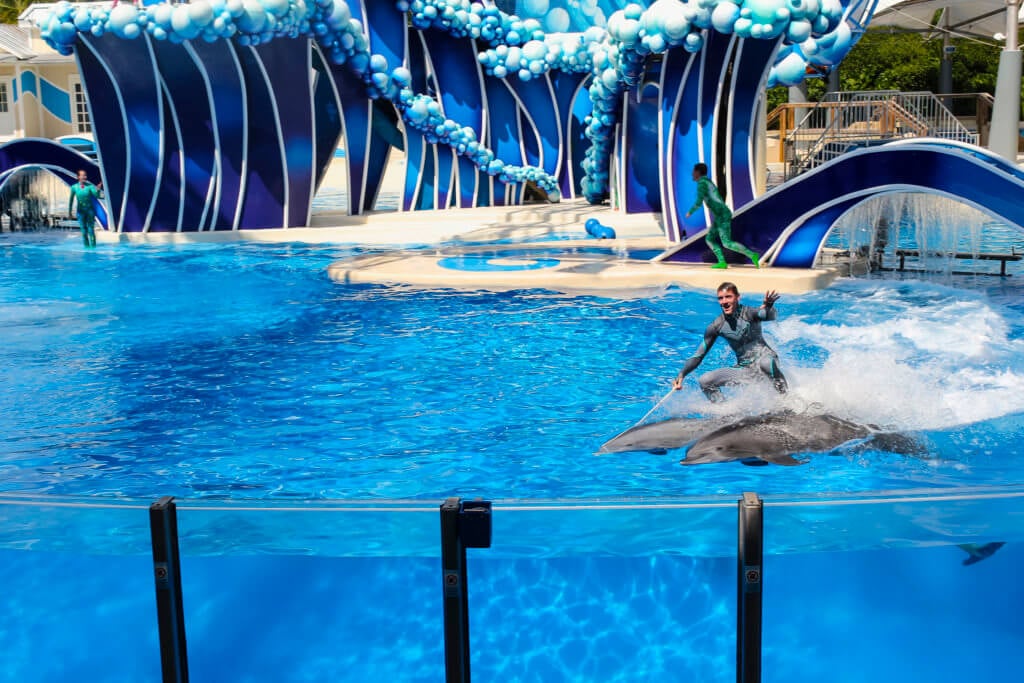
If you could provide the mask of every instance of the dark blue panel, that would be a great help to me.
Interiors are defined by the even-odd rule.
[[[482,83],[482,76],[477,58],[477,47],[474,41],[454,38],[443,32],[429,30],[422,33],[427,45],[441,96],[441,101],[445,116],[461,125],[471,127],[480,139],[484,121]],[[459,170],[459,194],[457,205],[463,207],[472,207],[479,173],[473,164],[465,160],[460,160],[457,166]],[[444,182],[446,168],[439,149],[439,176],[442,186],[439,192],[439,204],[443,206],[447,203],[442,195],[447,195]]]
[[[733,92],[732,109],[729,124],[732,136],[732,143],[727,151],[730,157],[728,162],[731,175],[732,206],[739,208],[753,200],[756,194],[751,166],[753,161],[750,156],[752,142],[760,132],[752,130],[757,123],[754,117],[758,100],[762,93],[761,83],[771,65],[771,59],[779,40],[741,39],[737,57],[733,69]]]
[[[125,124],[130,160],[126,190],[127,200],[125,206],[122,227],[123,231],[144,231],[147,219],[156,188],[157,170],[162,163],[160,141],[162,99],[157,87],[155,71],[146,40],[123,40],[111,34],[98,38],[80,38],[93,46],[118,84],[127,114]],[[93,92],[93,100],[98,98]]]
[[[583,123],[584,118],[592,112],[592,105],[587,90],[580,87],[587,75],[556,71],[551,73],[551,80],[554,88],[559,119],[563,125],[563,145],[561,157],[562,161],[558,174],[560,192],[564,198],[576,197],[581,191],[581,184],[584,173],[581,165],[590,142],[584,134],[585,127]]]
[[[626,152],[625,177],[625,209],[627,213],[662,212],[660,185],[661,154],[651,152],[659,149],[658,114],[659,110],[658,87],[649,84],[641,90],[639,102],[634,92],[628,92],[625,106],[626,118],[624,130],[624,148]]]
[[[394,2],[383,2],[379,0],[366,0],[365,5],[367,20],[364,24],[368,33],[371,53],[384,56],[387,60],[389,69],[393,69],[405,63],[405,47],[407,24],[406,14],[397,9]]]
[[[285,223],[284,209],[286,173],[283,165],[281,141],[278,132],[273,93],[262,69],[258,54],[248,47],[237,47],[237,53],[244,77],[246,92],[246,111],[248,123],[247,163],[240,228],[281,228]]]
[[[90,49],[81,44],[75,50],[80,72],[89,100],[88,105],[94,136],[103,166],[104,189],[108,204],[111,208],[110,228],[116,230],[120,220],[127,176],[128,154],[124,116],[115,93],[115,88],[108,75]]]
[[[669,162],[672,168],[670,192],[674,192],[675,223],[680,229],[679,239],[686,234],[692,235],[707,228],[705,214],[702,208],[694,212],[688,220],[685,215],[693,205],[697,198],[696,185],[692,179],[691,171],[694,164],[698,162],[701,156],[699,151],[701,134],[697,117],[700,89],[700,74],[701,58],[699,54],[693,54],[689,62],[689,69],[682,84],[683,90],[679,103],[672,132],[674,139],[672,153]],[[675,49],[673,53],[688,54],[680,49]]]
[[[406,170],[403,189],[402,204],[403,210],[414,210],[418,204],[420,188],[426,155],[433,147],[427,144],[421,134],[407,128],[406,143]],[[410,86],[415,93],[425,94],[434,90],[427,73],[425,48],[423,44],[422,32],[413,30],[409,35],[409,67],[412,78]]]
[[[499,160],[507,164],[519,165],[524,163],[520,142],[518,121],[519,109],[515,98],[504,81],[496,78],[485,79],[486,109],[489,118],[487,144]],[[506,184],[494,179],[492,205],[499,206],[506,204]]]
[[[659,150],[659,162],[662,166],[660,176],[660,186],[664,225],[668,239],[675,243],[681,236],[679,221],[681,214],[673,209],[673,201],[680,198],[678,194],[674,194],[674,176],[678,170],[672,163],[674,158],[670,153],[672,145],[679,130],[676,126],[676,117],[679,112],[677,98],[683,85],[683,80],[687,66],[693,58],[692,54],[680,49],[674,49],[665,53],[662,64],[662,89],[661,114],[665,122],[663,127]]]
[[[214,216],[207,216],[208,223],[216,230],[230,230],[234,226],[236,214],[243,199],[243,190],[246,154],[247,110],[241,72],[233,44],[228,41],[220,41],[212,44],[197,40],[191,45],[199,61],[197,68],[204,70],[210,86],[206,94],[207,102],[212,97],[215,128],[219,145],[219,172],[214,207]],[[197,229],[187,220],[182,228],[188,230]]]
[[[212,203],[213,195],[210,191],[215,175],[216,143],[208,94],[201,73],[184,46],[163,41],[152,41],[155,55],[179,122],[185,161],[185,191],[182,230],[189,231],[204,229],[212,217],[212,211],[205,210],[208,200]],[[172,182],[174,207],[168,207],[164,191],[158,202],[158,211],[154,216],[154,223],[159,215],[161,223],[175,229],[180,201],[178,176],[180,172],[177,158],[168,158],[165,167],[165,177]],[[177,133],[171,119],[166,117],[167,142],[176,142]],[[170,157],[173,147],[166,145],[166,151]]]
[[[790,237],[778,252],[773,262],[774,267],[810,267],[814,263],[817,253],[836,220],[856,204],[864,200],[864,197],[856,197],[822,210],[811,217]]]
[[[698,158],[689,163],[703,162],[707,164],[710,178],[720,185],[719,189],[724,195],[726,188],[719,183],[718,172],[719,165],[724,164],[726,160],[717,158],[716,151],[718,116],[726,116],[725,103],[719,101],[724,97],[719,88],[723,73],[727,68],[733,36],[720,34],[715,31],[709,31],[703,51],[701,94],[697,115],[700,126],[703,149]]]
[[[378,100],[373,103],[373,110],[371,124],[370,146],[365,159],[366,187],[364,196],[363,209],[367,211],[373,210],[381,188],[391,145],[388,138],[395,138],[398,134],[397,130],[392,129],[392,124],[390,118],[383,116],[379,110],[383,107],[393,107],[387,100]],[[379,132],[383,128],[388,130],[387,138]]]
[[[181,163],[183,156],[181,152],[181,140],[178,134],[178,128],[173,125],[174,115],[170,99],[165,93],[163,100],[165,126],[163,148],[163,167],[157,190],[157,197],[150,225],[150,231],[161,232],[172,232],[177,230],[178,218],[182,208],[188,208],[188,203],[181,200]]]
[[[285,149],[287,193],[287,227],[306,226],[312,199],[314,175],[313,117],[311,83],[311,44],[309,38],[277,38],[256,48],[268,74],[277,107]]]
[[[365,84],[344,65],[332,65],[331,70],[339,95],[342,107],[342,118],[344,122],[345,157],[348,168],[348,191],[349,213],[354,216],[363,213],[366,174],[366,159],[369,152],[369,140],[372,105],[367,96]]]
[[[314,49],[312,54],[313,60],[313,67],[317,75],[314,87],[313,100],[315,128],[315,168],[317,173],[315,187],[319,187],[328,168],[332,162],[342,134],[342,126],[340,106],[336,96],[330,71],[319,49]]]
[[[422,163],[419,194],[414,208],[421,210],[428,210],[436,208],[435,195],[437,156],[440,150],[437,145],[427,145]]]

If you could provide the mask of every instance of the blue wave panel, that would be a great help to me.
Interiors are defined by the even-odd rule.
[[[436,144],[426,145],[421,168],[420,188],[414,208],[418,210],[430,210],[436,208],[437,160],[440,150]]]
[[[204,73],[210,84],[204,94],[204,101],[212,102],[210,135],[216,134],[220,155],[218,172],[219,188],[214,203],[213,216],[207,215],[208,225],[215,230],[229,230],[233,228],[243,193],[244,174],[247,150],[247,112],[242,74],[233,43],[226,41],[211,43],[196,41],[190,44],[197,58],[192,60],[197,72]],[[190,230],[198,228],[198,224],[185,219],[183,229]],[[199,191],[201,183],[192,188],[192,180],[187,178],[190,193]],[[194,211],[196,207],[191,207],[185,211]]]
[[[161,144],[161,124],[162,98],[157,86],[154,66],[145,40],[123,40],[111,34],[99,38],[87,37],[80,34],[80,39],[91,44],[115,80],[122,96],[126,113],[125,126],[130,157],[122,229],[126,231],[143,231],[148,228],[147,219],[156,188],[157,171],[163,163]],[[90,89],[93,100],[97,99],[95,90]],[[100,160],[106,165],[106,153]]]
[[[30,71],[23,71],[21,75],[21,90],[25,95],[30,93],[38,97],[37,80],[35,73]]]
[[[555,71],[550,75],[555,94],[557,113],[563,127],[562,160],[558,173],[559,186],[562,196],[566,198],[576,197],[581,191],[581,184],[583,173],[582,164],[589,142],[584,133],[583,119],[592,112],[592,107],[587,90],[580,87],[587,75]]]
[[[54,85],[45,79],[39,78],[40,94],[40,98],[44,108],[50,112],[53,116],[66,123],[71,123],[71,111],[70,98],[68,92]]]
[[[557,175],[563,143],[556,99],[553,93],[550,79],[546,75],[525,81],[514,76],[506,79],[521,101],[524,117],[524,126],[531,122],[536,128],[536,134],[531,130],[523,130],[523,138],[538,146],[538,158],[530,160],[533,165],[538,165],[549,175]]]
[[[838,203],[819,212],[810,217],[786,242],[780,249],[775,258],[773,265],[777,267],[810,267],[814,262],[819,249],[836,220],[856,204],[863,201],[864,197],[856,197]]]
[[[639,91],[639,100],[632,90],[627,93],[625,108],[627,125],[623,127],[624,147],[627,151],[625,173],[625,209],[627,213],[661,212],[660,171],[661,155],[651,152],[659,149],[658,113],[659,107],[659,87],[649,83]]]
[[[181,162],[184,157],[178,130],[172,123],[175,113],[172,107],[172,101],[166,94],[163,100],[165,127],[163,149],[163,164],[162,173],[157,189],[157,196],[150,224],[150,231],[176,231],[178,227],[178,218],[188,201],[182,202],[180,192],[183,180],[181,176]]]
[[[282,150],[282,140],[278,130],[279,123],[275,109],[275,98],[264,72],[260,55],[253,48],[238,46],[236,51],[244,78],[246,95],[246,113],[248,124],[248,136],[246,149],[247,167],[240,228],[280,228],[287,222],[284,213],[287,177]]]
[[[429,30],[422,33],[428,49],[441,96],[441,102],[446,117],[475,131],[480,140],[484,118],[483,93],[483,77],[477,57],[475,41],[454,38],[440,31]],[[456,204],[461,207],[474,207],[477,184],[481,180],[476,167],[467,160],[459,158],[457,162],[459,195]],[[443,186],[445,167],[440,165],[439,175]],[[443,191],[439,191],[439,204],[443,204],[441,196]]]
[[[129,158],[125,117],[116,95],[117,89],[99,60],[90,48],[80,44],[75,50],[79,71],[89,99],[88,103],[94,137],[103,166],[104,191],[111,210],[110,225],[114,230],[120,225],[127,181]],[[78,40],[85,44],[86,40],[80,36]]]
[[[701,59],[700,54],[694,54],[686,60],[689,66],[688,72],[681,60],[676,62],[676,68],[684,70],[682,85],[683,90],[671,129],[673,145],[669,162],[672,168],[671,181],[668,191],[674,193],[675,213],[672,220],[679,230],[679,234],[673,239],[680,239],[686,234],[691,234],[707,228],[704,210],[695,211],[688,220],[685,215],[697,199],[696,185],[692,179],[692,167],[700,158],[700,147],[701,133],[697,116],[700,91]],[[669,52],[675,58],[688,55],[683,49],[676,49]],[[669,98],[671,94],[666,92],[664,97]]]
[[[85,170],[91,181],[98,182],[100,175],[99,166],[90,159],[62,144],[53,141],[40,139],[21,139],[0,145],[0,177],[5,182],[16,170],[28,166],[44,168],[51,171],[67,184],[69,188],[76,180],[78,170]],[[96,214],[103,225],[107,227],[107,214],[101,203],[94,201],[94,209],[98,207]]]
[[[167,113],[175,117],[179,125],[175,127],[172,119],[165,116],[165,155],[168,159],[164,171],[164,183],[173,190],[169,197],[162,190],[154,216],[154,221],[170,225],[172,230],[177,223],[181,200],[181,183],[185,182],[182,221],[182,230],[191,231],[205,229],[204,220],[212,223],[213,215],[212,207],[206,208],[215,199],[210,191],[216,172],[216,143],[209,97],[199,68],[182,45],[153,40],[152,45],[170,100]],[[184,178],[177,157],[178,148],[177,129],[181,129],[180,151],[184,160]]]
[[[416,209],[427,151],[430,147],[420,134],[413,132],[406,134],[406,168],[401,201],[402,210],[409,211]],[[417,93],[426,93],[432,89],[428,84],[429,79],[426,68],[426,54],[421,31],[412,31],[409,35],[409,67],[411,74],[411,89]]]
[[[676,97],[680,92],[684,76],[692,55],[679,49],[666,52],[662,61],[660,114],[665,122],[659,142],[660,186],[664,225],[668,239],[672,242],[680,241],[679,213],[671,210],[671,200],[677,199],[678,195],[672,196],[674,175],[677,170],[673,165],[670,153],[672,143],[677,130],[676,125],[676,117],[679,111]]]
[[[373,210],[381,189],[391,147],[391,141],[399,142],[400,133],[393,125],[390,117],[382,112],[384,108],[392,109],[393,105],[385,100],[376,100],[371,102],[371,122],[369,146],[365,161],[366,187],[363,202],[363,210],[368,211]]]
[[[382,2],[378,0],[366,0],[365,4],[366,20],[365,25],[368,33],[371,53],[382,55],[387,59],[389,70],[393,69],[404,64],[406,60],[405,52],[407,24],[408,20],[405,12],[398,11],[394,2]]]
[[[344,124],[345,150],[348,167],[348,191],[349,213],[353,215],[362,214],[364,203],[363,199],[366,179],[366,158],[369,151],[369,141],[372,105],[366,94],[366,85],[345,65],[331,65],[331,74],[339,94],[342,117]]]
[[[732,234],[735,239],[761,252],[776,243],[788,227],[793,229],[785,244],[780,245],[776,263],[796,267],[812,267],[814,254],[827,235],[818,216],[832,217],[831,205],[845,202],[848,207],[871,196],[894,191],[934,192],[965,201],[1001,220],[1024,229],[1024,204],[1019,199],[1024,191],[1024,173],[976,149],[966,150],[939,143],[921,143],[910,145],[892,144],[844,155],[766,194],[744,207],[734,215]],[[672,261],[697,262],[705,260],[701,243],[687,244],[666,260]],[[794,242],[792,249],[786,248],[790,241]]]
[[[729,124],[732,140],[727,150],[731,177],[732,206],[739,208],[753,200],[756,194],[752,169],[751,146],[756,138],[754,133],[756,107],[762,91],[761,84],[771,66],[771,59],[781,38],[775,40],[741,39],[733,69],[733,95]]]
[[[519,108],[515,98],[504,80],[495,78],[487,78],[485,82],[486,110],[489,118],[487,130],[488,136],[486,143],[499,159],[505,163],[518,165],[524,163],[520,140],[518,120],[519,116]],[[506,204],[509,185],[494,179],[492,205],[501,206]]]
[[[313,68],[316,74],[313,93],[315,164],[316,173],[315,188],[319,187],[328,168],[332,162],[342,134],[341,108],[336,96],[329,68],[319,49],[313,49]]]
[[[150,54],[144,41],[125,41],[113,36],[93,37],[79,34],[79,41],[88,46],[77,50],[83,78],[90,96],[89,103],[95,136],[105,179],[104,186],[117,224],[125,231],[143,231],[156,186],[157,170],[161,165],[160,131],[162,103]]]
[[[311,42],[308,38],[279,38],[256,47],[268,74],[272,94],[275,99],[285,147],[286,171],[286,181],[288,185],[288,209],[287,223],[288,227],[307,226],[312,199],[314,176],[314,155],[313,132]]]
[[[725,195],[726,187],[719,180],[718,170],[726,161],[718,158],[716,147],[718,128],[718,116],[726,116],[726,111],[720,86],[723,74],[728,67],[733,37],[709,30],[702,53],[703,59],[702,68],[703,76],[700,88],[701,94],[697,112],[698,123],[700,124],[703,149],[698,158],[694,158],[689,165],[699,162],[707,163],[710,178],[719,186],[719,190]]]

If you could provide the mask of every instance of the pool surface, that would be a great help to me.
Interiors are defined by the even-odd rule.
[[[1019,278],[934,281],[887,279],[845,280],[822,292],[782,298],[778,321],[765,326],[793,387],[788,405],[797,409],[815,402],[845,418],[913,433],[928,446],[924,458],[880,453],[815,455],[805,467],[679,466],[680,452],[662,456],[640,453],[594,456],[602,442],[639,420],[661,397],[717,310],[708,293],[671,288],[655,296],[622,300],[527,291],[500,294],[462,293],[334,284],[323,273],[328,262],[354,252],[343,248],[245,244],[81,249],[72,235],[53,238],[3,236],[0,249],[0,310],[6,333],[0,356],[8,378],[0,388],[2,490],[50,494],[280,499],[431,498],[456,494],[514,498],[565,498],[827,492],[989,485],[1021,480],[1024,397]],[[671,415],[710,410],[691,379],[667,407]],[[752,412],[773,407],[774,394],[750,390],[730,405]],[[733,361],[722,343],[705,360],[706,370]]]

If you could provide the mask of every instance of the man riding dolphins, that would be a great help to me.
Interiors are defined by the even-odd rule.
[[[763,339],[760,322],[776,320],[776,312],[774,305],[780,296],[774,291],[766,292],[762,305],[756,308],[739,304],[740,294],[736,285],[730,282],[724,282],[717,288],[717,296],[722,312],[706,329],[703,340],[697,350],[687,361],[673,382],[673,389],[680,390],[685,377],[696,369],[719,337],[725,338],[736,355],[737,361],[735,366],[710,371],[700,376],[698,381],[705,395],[713,402],[725,400],[720,387],[741,384],[763,378],[770,379],[778,393],[786,393],[788,387],[787,382],[779,367],[778,355]]]

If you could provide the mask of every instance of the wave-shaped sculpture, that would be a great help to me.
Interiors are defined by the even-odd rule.
[[[59,3],[41,24],[42,36],[60,52],[77,54],[91,110],[115,227],[120,230],[214,230],[305,225],[314,191],[342,136],[349,166],[350,213],[372,209],[390,148],[402,146],[408,161],[402,208],[425,209],[521,203],[530,184],[552,199],[581,194],[594,203],[611,196],[629,211],[663,211],[671,240],[698,226],[684,225],[680,211],[689,205],[694,190],[681,180],[694,162],[705,161],[715,172],[736,208],[753,197],[752,138],[758,100],[766,84],[794,84],[803,78],[808,65],[834,65],[854,43],[877,0],[658,0],[647,7],[604,0],[524,0],[499,3],[526,16],[468,0],[194,0],[188,4],[120,5],[110,9]],[[566,33],[590,21],[585,31]]]
[[[925,192],[947,196],[971,205],[996,219],[1024,229],[1024,170],[983,148],[948,140],[920,138],[889,142],[883,145],[848,152],[776,188],[743,207],[733,216],[732,233],[734,239],[763,253],[763,261],[774,266],[808,268],[813,266],[831,228],[845,214],[858,205],[878,195],[897,192]],[[704,241],[704,232],[699,232],[658,260],[670,262],[705,262],[714,259]]]

